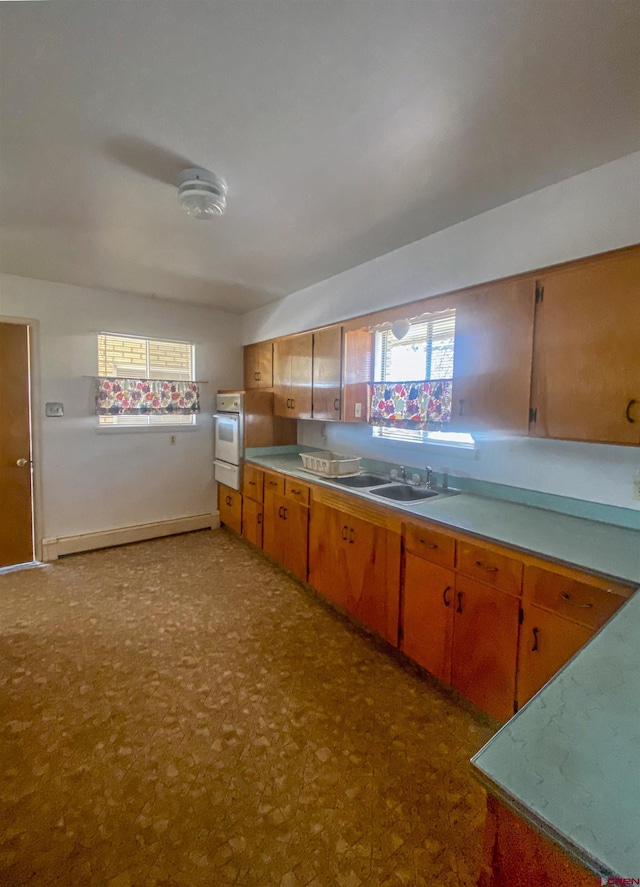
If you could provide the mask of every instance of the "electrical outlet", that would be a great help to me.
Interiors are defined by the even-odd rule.
[[[175,435],[171,435],[170,438],[170,445],[176,445],[177,441],[177,436]]]
[[[636,500],[640,500],[640,470],[636,472],[633,478],[632,485],[632,498]]]
[[[362,416],[362,403],[355,403],[355,410],[354,414],[355,418],[361,418]]]
[[[45,415],[48,417],[62,417],[64,414],[64,410],[63,403],[59,402],[47,402],[45,405]]]

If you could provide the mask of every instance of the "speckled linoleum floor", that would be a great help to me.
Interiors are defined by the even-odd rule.
[[[427,885],[472,887],[479,865],[485,795],[471,776],[468,758],[489,738],[492,728],[371,637],[348,622],[242,540],[218,529],[64,558],[51,566],[0,575],[0,885],[54,885],[123,887],[185,885],[284,887]]]

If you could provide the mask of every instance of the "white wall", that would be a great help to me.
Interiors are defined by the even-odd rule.
[[[314,285],[245,315],[243,319],[243,342],[249,343],[320,326],[382,308],[621,247],[640,241],[640,156],[638,152],[541,190],[482,214]],[[341,223],[337,212],[336,227]]]
[[[298,423],[298,441],[303,444],[419,468],[429,465],[438,472],[445,471],[455,475],[599,503],[640,510],[640,501],[632,499],[632,481],[634,473],[640,470],[640,448],[558,441],[551,441],[512,437],[483,438],[476,453],[420,444],[397,443],[372,437],[372,428],[367,425],[305,421]]]
[[[36,321],[34,427],[39,455],[41,537],[59,538],[216,511],[212,465],[212,415],[217,388],[240,386],[242,379],[242,354],[240,346],[240,319],[235,315],[182,303],[128,294],[120,294],[0,274],[0,319],[20,317]],[[202,408],[195,431],[144,431],[136,433],[96,434],[97,418],[94,413],[94,376],[97,371],[97,334],[102,331],[119,332],[159,338],[164,337],[194,342],[196,377],[209,383],[201,386]],[[64,418],[44,418],[44,404],[48,401],[64,402]],[[177,433],[177,444],[170,447],[170,433]]]
[[[640,242],[640,156],[639,152],[566,180],[461,223],[243,316],[243,339],[247,343],[319,326],[393,305]],[[640,466],[640,450],[633,448],[522,439],[485,440],[478,461],[432,449],[373,440],[369,428],[326,423],[326,441],[321,438],[318,423],[299,423],[299,443],[323,446],[417,467],[428,464],[475,478],[629,508],[640,508],[640,503],[631,498],[632,475]]]

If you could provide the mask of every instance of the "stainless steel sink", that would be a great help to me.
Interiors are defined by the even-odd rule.
[[[356,476],[342,477],[343,478],[338,477],[332,478],[333,482],[345,486],[355,488],[359,488],[379,486],[389,484],[389,480],[370,474],[361,474]]]
[[[392,485],[384,489],[378,490],[371,490],[371,494],[396,501],[416,501],[431,498],[439,495],[439,493],[433,490],[420,489],[404,484],[402,485]]]

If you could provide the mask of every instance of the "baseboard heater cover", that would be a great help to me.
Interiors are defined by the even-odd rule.
[[[42,560],[46,562],[53,561],[64,555],[136,542],[208,528],[215,529],[220,526],[219,512],[208,513],[173,519],[70,536],[53,538],[42,538]]]

